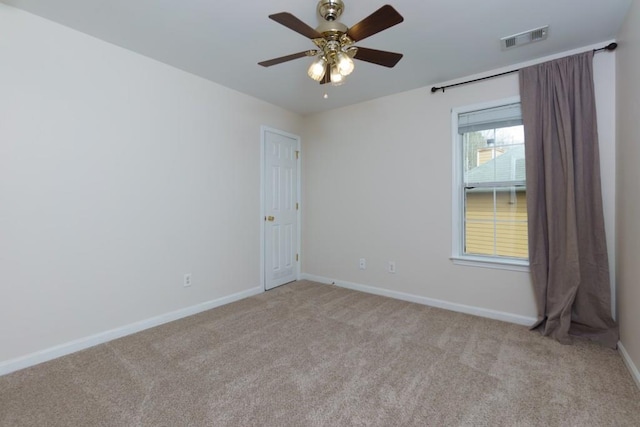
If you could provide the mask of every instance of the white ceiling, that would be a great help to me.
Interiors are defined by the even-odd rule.
[[[305,75],[311,58],[303,58],[267,68],[256,65],[261,61],[314,48],[312,41],[267,18],[270,14],[288,11],[314,28],[320,23],[316,11],[317,0],[234,1],[230,0],[0,0],[11,5],[253,96],[295,112],[309,114],[434,84],[614,39],[632,0],[352,0],[345,0],[345,11],[340,20],[350,27],[388,2],[405,18],[404,22],[359,42],[358,46],[404,53],[403,59],[391,69],[356,60],[356,69],[343,86],[319,85]],[[548,40],[506,51],[500,49],[499,38],[543,26],[550,25]]]

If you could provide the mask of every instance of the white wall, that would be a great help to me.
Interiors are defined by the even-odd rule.
[[[0,363],[15,358],[135,322],[260,286],[259,280],[260,124],[299,134],[300,116],[0,3],[0,239]],[[193,273],[193,287],[182,288],[182,278],[185,272]]]
[[[632,5],[618,38],[619,44],[617,59],[617,126],[618,131],[617,164],[617,196],[616,200],[617,224],[617,247],[618,307],[621,341],[626,352],[627,360],[640,386],[640,318],[639,312],[640,300],[640,265],[638,261],[640,252],[640,225],[637,221],[640,217],[640,145],[638,141],[638,119],[640,115],[640,88],[637,83],[640,72],[640,4],[636,0]]]
[[[309,275],[354,284],[370,286],[386,291],[437,300],[520,316],[536,317],[536,310],[529,273],[454,265],[450,260],[452,240],[451,185],[451,109],[519,95],[518,76],[514,74],[432,94],[427,87],[305,118],[303,141],[304,204],[303,271]],[[610,254],[614,260],[614,241],[615,85],[615,54],[597,54],[594,61],[601,147],[606,221]],[[397,274],[390,274],[385,271],[389,259],[397,263]],[[366,258],[369,266],[363,271],[358,269],[358,258]]]

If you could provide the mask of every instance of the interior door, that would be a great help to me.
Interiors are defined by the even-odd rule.
[[[265,228],[264,245],[265,289],[270,289],[297,279],[298,245],[298,151],[299,140],[294,137],[271,130],[265,130],[264,139],[265,164],[263,181],[264,185],[264,212]]]

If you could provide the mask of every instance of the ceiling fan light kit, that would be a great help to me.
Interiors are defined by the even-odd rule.
[[[340,73],[344,76],[349,75],[354,70],[355,66],[354,62],[348,54],[342,51],[338,52],[336,57],[337,61],[337,65]]]
[[[326,57],[319,55],[311,64],[308,70],[308,76],[316,81],[321,81],[325,74],[327,63]]]
[[[356,59],[391,68],[402,58],[402,54],[353,46],[356,42],[398,24],[403,21],[403,17],[390,5],[383,6],[375,12],[350,28],[337,21],[344,10],[344,2],[340,0],[319,0],[317,7],[317,13],[324,20],[315,30],[288,12],[269,15],[269,18],[312,40],[318,49],[310,50],[261,62],[258,64],[267,67],[310,55],[315,58],[308,68],[307,73],[310,78],[322,84],[327,83],[338,85],[344,83],[346,77],[354,71],[355,65],[353,59]]]

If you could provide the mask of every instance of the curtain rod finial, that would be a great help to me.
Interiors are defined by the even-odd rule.
[[[594,52],[603,51],[613,51],[617,48],[618,44],[615,42],[613,42],[605,46],[598,49],[594,49]]]

